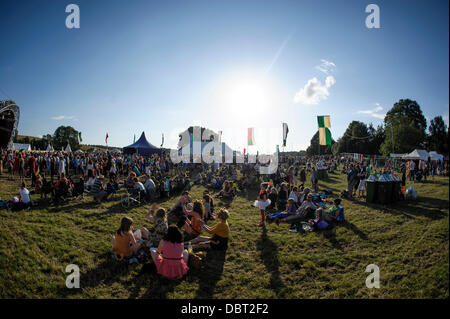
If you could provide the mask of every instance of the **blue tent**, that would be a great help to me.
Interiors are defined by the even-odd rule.
[[[136,153],[138,154],[146,157],[156,153],[156,154],[161,155],[161,151],[162,152],[160,148],[156,147],[147,141],[146,137],[144,132],[143,131],[139,139],[135,143],[123,148],[123,153],[126,154],[131,154]]]

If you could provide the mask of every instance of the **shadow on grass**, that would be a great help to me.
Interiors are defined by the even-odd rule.
[[[276,244],[267,236],[267,230],[265,226],[263,226],[261,236],[257,243],[257,248],[261,253],[261,258],[267,270],[271,277],[270,282],[271,287],[275,292],[278,296],[283,288],[286,288],[280,276],[279,267],[280,266],[278,258],[278,248]]]
[[[433,198],[419,196],[417,200],[409,201],[401,201],[394,203],[386,205],[377,204],[371,203],[367,203],[362,201],[357,203],[358,204],[371,208],[371,209],[380,210],[387,213],[395,215],[402,215],[407,218],[412,219],[418,217],[425,217],[434,220],[438,220],[444,218],[448,215],[449,204],[448,200],[444,200]],[[447,209],[447,212],[441,210],[443,209]]]
[[[360,237],[361,239],[366,240],[368,239],[368,236],[357,227],[357,226],[350,222],[346,220],[334,227],[344,227],[350,230]]]
[[[208,299],[213,297],[214,291],[218,281],[220,281],[222,276],[226,253],[226,251],[219,251],[209,250],[203,260],[201,269],[192,271],[190,277],[198,279],[199,285],[197,292],[196,290],[195,298]]]

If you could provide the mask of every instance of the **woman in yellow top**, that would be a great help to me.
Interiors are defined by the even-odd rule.
[[[133,256],[137,251],[142,243],[142,239],[136,238],[133,233],[134,229],[132,226],[133,220],[126,216],[122,218],[120,227],[116,232],[112,240],[113,248],[113,254],[118,260],[122,260],[124,258]]]
[[[216,250],[226,250],[228,247],[228,241],[230,234],[230,229],[227,220],[229,217],[229,212],[225,209],[221,209],[218,213],[217,218],[218,216],[219,222],[212,227],[208,227],[202,220],[200,221],[203,225],[202,227],[207,233],[214,235],[211,237],[200,236],[193,240],[191,242],[193,248],[210,248]]]

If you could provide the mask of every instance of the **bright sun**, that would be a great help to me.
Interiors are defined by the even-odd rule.
[[[267,110],[269,102],[269,92],[267,87],[262,80],[254,78],[244,78],[229,82],[228,88],[224,93],[226,92],[226,106],[229,112],[234,116],[248,119],[258,117],[258,115]]]

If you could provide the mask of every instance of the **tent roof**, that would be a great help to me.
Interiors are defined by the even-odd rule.
[[[424,150],[416,149],[410,153],[403,156],[402,158],[405,159],[422,160],[427,160],[428,156],[428,152]]]
[[[436,151],[432,151],[428,153],[430,154],[429,155],[432,161],[434,160],[436,161],[440,160],[442,161],[444,160],[444,156],[440,154],[439,155]]]
[[[146,153],[150,154],[153,153],[159,153],[161,152],[160,148],[157,147],[148,142],[148,140],[147,140],[144,132],[143,131],[139,139],[134,143],[130,145],[123,148],[123,151],[137,150],[140,154],[145,153],[142,155],[147,155]]]

